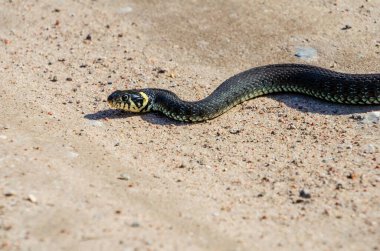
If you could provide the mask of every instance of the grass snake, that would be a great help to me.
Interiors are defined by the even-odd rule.
[[[212,119],[224,113],[233,107],[247,100],[263,95],[272,93],[287,92],[299,93],[309,95],[318,98],[337,103],[371,105],[380,104],[380,74],[354,74],[342,73],[315,66],[299,64],[277,64],[253,68],[238,74],[226,80],[221,84],[208,96],[201,100],[192,102],[182,100],[174,93],[168,90],[151,88],[117,91],[113,92],[108,98],[108,102],[112,108],[124,110],[130,112],[145,112],[154,111],[163,113],[168,117],[176,120],[188,122],[199,122]]]

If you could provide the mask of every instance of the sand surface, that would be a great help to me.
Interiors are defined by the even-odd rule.
[[[337,105],[298,95],[282,94],[254,99],[209,122],[194,125],[175,122],[157,114],[133,115],[109,110],[106,101],[108,94],[117,89],[155,87],[172,90],[185,99],[196,100],[206,96],[224,80],[236,73],[252,67],[274,63],[307,63],[351,73],[380,72],[380,0],[303,0],[167,1],[127,0],[123,1],[77,0],[0,0],[0,249],[9,250],[380,250],[380,124],[362,120],[380,107],[358,107]]]

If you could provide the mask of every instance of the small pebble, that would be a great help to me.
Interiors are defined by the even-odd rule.
[[[369,123],[378,124],[380,123],[380,111],[376,111],[374,112],[370,112],[366,114],[365,115],[363,120],[361,121],[364,123],[371,124]]]
[[[91,34],[88,34],[85,39],[85,40],[90,41],[92,40],[92,38]]]
[[[334,159],[333,157],[327,157],[323,159],[322,160],[323,163],[327,163],[335,160]]]
[[[239,128],[233,128],[228,131],[232,134],[239,134],[242,130]]]
[[[347,175],[348,180],[349,179],[352,179],[353,180],[357,178],[357,174],[353,172]]]
[[[214,217],[216,217],[220,216],[220,213],[219,212],[213,212],[210,214]]]
[[[133,11],[132,7],[128,6],[121,8],[117,11],[119,14],[124,14],[129,13]]]
[[[378,147],[376,145],[372,144],[369,144],[363,147],[363,152],[369,154],[376,153],[378,151]]]
[[[335,188],[336,190],[340,190],[344,188],[342,184],[341,183],[337,183]]]
[[[3,195],[7,197],[10,197],[15,195],[16,193],[12,190],[7,190],[3,192]]]
[[[126,180],[126,181],[130,180],[130,176],[126,173],[121,173],[123,174],[119,174],[121,175],[117,178],[121,180]]]
[[[138,228],[136,227],[140,227],[140,224],[137,222],[133,222],[131,225],[131,227]]]
[[[182,163],[176,168],[181,168],[181,169],[186,167],[184,163]]]
[[[375,112],[371,112],[364,114],[355,114],[349,117],[355,120],[359,121],[364,124],[376,124],[380,123],[380,111],[373,111]]]
[[[75,152],[70,151],[68,152],[67,153],[67,157],[71,158],[75,158],[79,156],[79,154]]]
[[[343,30],[347,30],[352,28],[353,27],[349,25],[345,25],[345,26],[340,29]]]
[[[166,70],[161,68],[162,67],[157,67],[152,70],[155,71],[160,74],[162,74],[166,72]]]
[[[309,199],[311,198],[311,195],[309,191],[308,190],[303,189],[299,192],[299,196],[302,198]]]
[[[295,56],[299,58],[307,60],[312,59],[316,57],[317,57],[317,50],[313,48],[309,47],[299,47],[295,49],[297,50],[296,51]]]
[[[29,194],[27,198],[27,200],[33,203],[36,203],[37,202],[37,198],[32,194]]]
[[[9,45],[11,42],[12,41],[8,39],[4,39],[2,40],[5,45]]]

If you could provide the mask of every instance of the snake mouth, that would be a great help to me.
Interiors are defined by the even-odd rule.
[[[112,108],[118,108],[116,106],[116,102],[113,102],[115,101],[109,98],[111,97],[108,97],[107,101],[109,106]]]
[[[108,100],[108,104],[110,108],[117,109],[123,109],[124,111],[125,104],[122,102],[114,100]]]
[[[118,108],[117,105],[118,104],[112,101],[113,100],[108,100],[108,105],[112,108]]]

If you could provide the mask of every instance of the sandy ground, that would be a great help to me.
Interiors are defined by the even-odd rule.
[[[194,100],[204,97],[229,76],[255,66],[282,62],[308,63],[346,72],[380,72],[380,0],[304,0],[168,1],[132,0],[128,1],[72,0],[1,0],[0,8],[0,249],[9,250],[380,250],[380,124],[364,123],[360,118],[380,108],[336,105],[300,95],[274,95],[249,101],[212,121],[193,125],[174,122],[157,114],[131,115],[109,110],[105,101],[108,94],[117,89],[151,87],[171,89],[185,99]],[[307,60],[295,56],[297,50],[311,47],[317,53]]]

